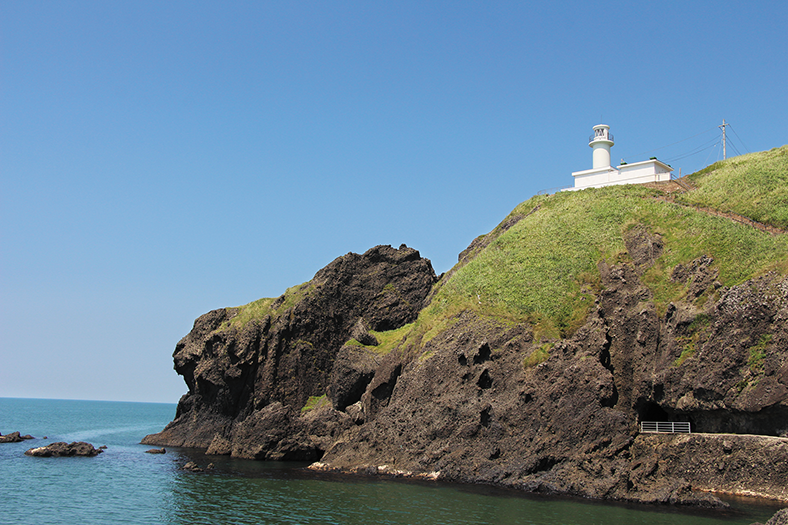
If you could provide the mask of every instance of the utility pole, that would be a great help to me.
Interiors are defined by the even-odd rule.
[[[730,124],[726,124],[725,120],[723,118],[723,125],[719,126],[722,130],[722,134],[723,154],[723,160],[727,159],[726,158],[726,127]]]

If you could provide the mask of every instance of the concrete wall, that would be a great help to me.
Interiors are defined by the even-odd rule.
[[[601,187],[613,185],[632,184],[639,184],[653,182],[669,181],[671,168],[662,162],[653,159],[646,161],[614,167],[597,168],[572,173],[575,180],[574,190],[592,187]]]

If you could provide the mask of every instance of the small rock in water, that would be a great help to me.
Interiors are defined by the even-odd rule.
[[[20,442],[26,440],[34,439],[34,437],[30,435],[20,435],[20,431],[16,431],[9,434],[5,435],[0,434],[0,443],[13,443]]]
[[[165,454],[166,452],[165,448],[161,447],[163,448],[157,449],[156,448],[147,450],[144,452],[151,454]]]
[[[62,442],[56,442],[44,447],[33,448],[26,451],[25,455],[37,457],[67,457],[76,456],[93,457],[103,452],[103,450],[94,448],[92,444],[84,442],[73,442],[69,444]]]
[[[4,435],[0,435],[0,443],[12,443],[21,442],[22,440],[19,431]]]
[[[183,470],[187,470],[193,472],[203,472],[203,469],[199,467],[195,462],[189,461],[182,467],[180,468]]]

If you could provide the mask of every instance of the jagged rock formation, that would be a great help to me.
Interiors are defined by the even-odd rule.
[[[534,318],[486,306],[475,289],[443,293],[464,275],[464,268],[489,253],[533,249],[527,233],[546,228],[540,217],[575,197],[562,196],[519,207],[490,234],[479,237],[460,255],[458,265],[437,280],[429,262],[412,249],[378,246],[361,255],[349,254],[332,262],[310,281],[276,299],[211,312],[199,318],[174,353],[175,367],[190,389],[179,403],[176,419],[160,433],[144,438],[147,444],[206,448],[208,453],[259,459],[315,460],[313,468],[498,484],[522,489],[628,501],[722,505],[710,492],[757,495],[788,501],[784,480],[788,478],[788,278],[780,261],[733,283],[719,275],[726,267],[715,260],[714,249],[679,258],[676,237],[702,224],[648,203],[648,210],[626,216],[627,225],[604,226],[613,248],[599,248],[584,281],[573,275],[579,289],[563,333],[540,331]],[[626,196],[633,208],[653,199],[651,193],[608,189],[606,205],[591,209],[590,197],[576,198],[594,219],[617,212],[615,196]],[[693,435],[672,436],[640,434],[640,421],[690,421]],[[681,232],[650,226],[668,213]],[[786,251],[784,241],[766,245],[775,261]],[[519,292],[531,283],[504,283]],[[737,232],[737,242],[757,243]],[[519,227],[533,220],[533,230]]]
[[[549,356],[542,362],[523,363],[545,344],[534,342],[531,325],[498,322],[466,311],[420,348],[401,347],[383,356],[366,347],[346,343],[353,335],[371,345],[376,342],[365,326],[391,329],[413,320],[435,280],[431,266],[413,250],[376,247],[362,256],[351,254],[336,260],[307,284],[311,292],[281,315],[227,330],[220,327],[236,313],[233,309],[217,310],[198,319],[192,332],[178,344],[174,357],[178,369],[191,389],[181,401],[176,418],[162,433],[145,438],[147,444],[205,447],[211,453],[261,459],[321,460],[321,468],[397,473],[437,473],[442,479],[502,484],[534,491],[562,492],[594,497],[653,502],[712,503],[712,499],[690,489],[742,492],[788,498],[780,484],[787,476],[788,440],[777,439],[768,447],[754,447],[747,436],[711,437],[692,447],[692,474],[687,474],[685,452],[698,441],[638,435],[637,420],[690,420],[695,431],[784,436],[788,428],[788,322],[788,280],[772,273],[726,290],[720,287],[706,257],[673,271],[675,280],[691,280],[691,296],[659,315],[638,275],[660,255],[660,239],[638,232],[626,240],[632,263],[599,264],[603,287],[591,316],[572,338],[549,343]],[[327,393],[329,404],[301,415],[300,411],[309,397]],[[757,461],[765,468],[739,469],[720,448],[737,449],[737,462]],[[757,374],[753,369],[751,349],[764,342],[767,349]],[[698,309],[691,300],[712,289],[720,298]],[[690,340],[698,358],[675,367]]]
[[[367,330],[382,331],[394,329],[415,320],[437,278],[429,260],[421,258],[418,251],[405,247],[378,246],[361,255],[350,253],[333,261],[291,295],[284,295],[271,303],[265,316],[237,326],[230,323],[240,310],[232,308],[212,311],[196,320],[193,330],[177,345],[174,357],[176,371],[184,377],[190,391],[179,402],[176,419],[159,434],[146,437],[144,443],[207,448],[213,453],[260,459],[320,459],[325,447],[340,433],[354,424],[352,418],[340,410],[300,417],[300,411],[310,397],[321,396],[328,390],[341,410],[359,401],[376,365],[375,358],[342,346],[354,336],[369,344],[374,338]]]
[[[353,470],[410,473],[439,472],[441,478],[470,482],[496,483],[536,491],[568,493],[591,497],[652,502],[714,504],[713,499],[692,489],[766,496],[788,500],[783,480],[788,478],[788,439],[724,434],[682,440],[674,436],[638,435],[637,420],[691,420],[694,431],[785,436],[788,375],[788,323],[788,280],[773,274],[721,292],[721,299],[701,312],[690,304],[673,305],[662,319],[648,301],[649,293],[639,282],[635,265],[599,265],[605,287],[587,324],[570,339],[554,343],[548,359],[532,367],[523,367],[523,359],[539,348],[531,340],[528,326],[497,325],[465,313],[449,329],[424,346],[430,357],[407,362],[386,409],[370,424],[355,428],[332,447],[321,461],[321,467]],[[709,319],[695,345],[703,357],[680,367],[673,365],[682,352],[680,342],[701,329],[691,325],[698,318]],[[751,382],[750,349],[769,333],[773,342],[757,384]]]

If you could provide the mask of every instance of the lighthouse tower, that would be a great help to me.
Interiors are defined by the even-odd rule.
[[[610,148],[614,145],[613,135],[609,133],[609,126],[604,124],[600,124],[593,127],[593,133],[589,139],[589,145],[593,150],[593,169],[606,168],[611,166]]]

